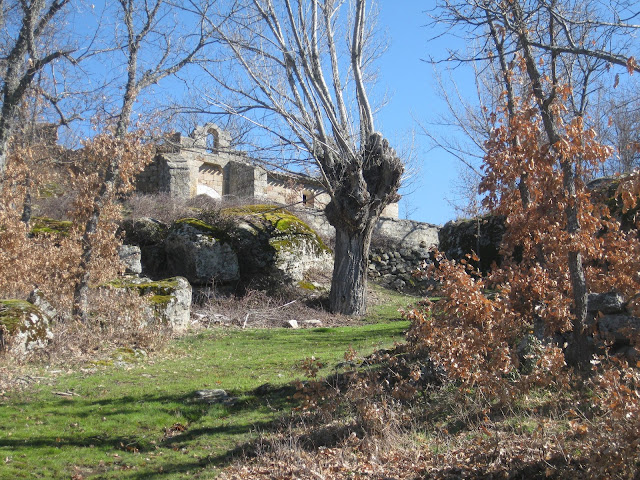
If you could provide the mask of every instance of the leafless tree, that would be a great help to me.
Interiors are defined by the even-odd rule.
[[[234,5],[235,13],[222,22],[209,16],[218,36],[230,51],[233,76],[224,76],[216,71],[211,74],[236,98],[234,105],[223,105],[229,113],[243,116],[256,123],[281,145],[287,146],[306,164],[313,164],[331,199],[325,214],[336,230],[335,259],[329,307],[335,312],[359,315],[365,313],[368,254],[372,231],[384,208],[398,199],[397,193],[403,171],[403,164],[383,136],[375,130],[373,108],[369,98],[372,77],[371,62],[379,51],[380,46],[372,28],[376,13],[374,1],[358,0],[349,3],[342,0],[240,0]]]
[[[6,165],[6,158],[8,142],[14,130],[18,111],[37,75],[46,67],[63,58],[70,58],[73,49],[56,47],[57,43],[51,41],[51,32],[56,30],[57,22],[72,0],[12,0],[8,1],[0,1],[0,43],[2,50],[0,57],[0,80],[2,84],[2,107],[0,115],[0,189],[1,191]]]
[[[204,19],[214,1],[204,0],[199,4],[195,1],[175,2],[167,0],[118,0],[116,6],[118,10],[118,21],[114,38],[116,43],[125,54],[126,62],[126,81],[122,90],[122,103],[116,116],[114,131],[116,138],[124,139],[128,132],[135,103],[145,89],[178,72],[185,67],[198,61],[201,53],[206,46],[212,43],[211,29]],[[73,315],[85,320],[88,314],[88,293],[90,277],[89,265],[93,254],[92,236],[96,231],[104,203],[116,189],[120,174],[120,156],[114,155],[107,167],[101,187],[94,199],[93,210],[85,226],[83,237],[83,250],[80,262],[81,273],[74,291]],[[180,24],[176,18],[181,15],[188,16],[195,20],[191,25]]]
[[[637,88],[637,80],[630,85],[609,90],[601,101],[599,106],[597,120],[598,118],[597,130],[605,141],[616,148],[616,155],[605,166],[604,174],[629,173],[640,167],[640,98]]]

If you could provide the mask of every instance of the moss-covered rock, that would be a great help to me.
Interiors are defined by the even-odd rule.
[[[150,316],[159,323],[169,325],[174,331],[183,331],[189,326],[192,295],[192,287],[184,277],[176,277],[155,281],[146,278],[126,277],[114,280],[104,285],[105,287],[126,289],[135,291],[141,296],[146,296],[150,310]]]
[[[240,278],[238,259],[237,255],[229,240],[223,239],[216,228],[199,219],[189,218],[179,220],[172,225],[171,230],[164,243],[166,258],[167,274],[185,276],[192,284],[204,285],[216,282],[226,283],[236,281]]]
[[[309,237],[318,249],[331,254],[331,251],[317,234],[311,227],[289,211],[270,205],[250,205],[248,206],[228,208],[223,210],[223,214],[249,221],[252,228],[270,232],[273,238],[284,237],[274,241],[280,241],[280,247],[287,247],[287,237],[292,240],[302,237]]]
[[[32,223],[31,234],[35,236],[42,236],[46,235],[55,236],[68,236],[74,224],[70,221],[57,220],[44,217],[32,217]]]
[[[7,299],[0,301],[0,351],[9,351],[18,356],[24,356],[37,349],[44,348],[53,337],[49,319],[38,307],[24,300]]]
[[[143,217],[141,218],[124,220],[120,228],[124,233],[124,243],[130,245],[134,245],[142,247],[161,244],[169,233],[169,228],[166,224],[151,218]]]
[[[331,259],[331,251],[312,228],[289,211],[269,205],[251,205],[224,209],[223,214],[236,219],[234,229],[231,235],[231,240],[238,255],[242,278],[252,281],[260,277],[268,278],[270,282],[277,281],[281,283],[297,282],[303,279],[304,272],[314,267],[324,268],[329,266]]]

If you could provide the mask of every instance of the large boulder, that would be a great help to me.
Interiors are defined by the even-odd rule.
[[[332,253],[313,229],[289,211],[269,205],[253,205],[226,209],[222,213],[234,219],[234,228],[228,235],[238,255],[241,275],[246,282],[262,277],[282,283],[302,281],[305,272],[312,268],[325,268],[331,264]]]
[[[0,300],[0,351],[8,351],[19,357],[23,357],[36,350],[44,348],[53,337],[51,326],[51,318],[37,306],[25,300],[7,299],[9,300]]]
[[[629,344],[631,338],[637,338],[640,334],[640,318],[634,316],[621,314],[612,314],[601,317],[598,321],[598,329],[601,335],[607,340],[611,342],[615,345],[622,345]]]
[[[105,287],[114,288],[122,288],[136,291],[142,296],[146,296],[148,301],[150,318],[157,323],[170,326],[174,331],[179,332],[183,331],[189,326],[192,300],[192,288],[186,278],[176,277],[155,281],[147,278],[125,277],[108,283]]]
[[[238,283],[255,287],[271,286],[302,281],[308,269],[331,267],[332,253],[313,229],[292,213],[271,205],[253,205],[225,209],[209,218],[204,211],[196,218],[185,218],[178,220],[166,230],[161,223],[146,218],[125,222],[122,227],[125,231],[125,243],[140,246],[142,253],[142,274],[155,279],[174,276],[184,276],[194,285],[229,285]]]
[[[166,262],[167,274],[185,276],[191,283],[198,285],[206,285],[214,282],[229,283],[240,279],[238,258],[230,243],[225,240],[226,234],[200,220],[190,218],[179,220],[172,226],[171,230],[164,243],[166,255]]]
[[[447,258],[455,260],[463,259],[468,255],[474,253],[481,259],[475,264],[483,273],[488,271],[493,263],[500,264],[500,247],[505,230],[505,216],[486,215],[487,216],[464,220],[451,221],[444,225],[438,233],[439,239],[439,250],[444,253]]]

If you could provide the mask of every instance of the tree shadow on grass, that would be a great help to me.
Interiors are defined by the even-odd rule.
[[[11,408],[17,412],[25,411],[27,407],[32,411],[37,410],[37,417],[49,419],[47,425],[30,424],[28,439],[21,435],[16,437],[0,436],[0,449],[7,449],[16,457],[29,450],[29,456],[33,457],[33,451],[48,451],[52,448],[67,450],[66,457],[78,458],[78,463],[86,465],[88,459],[97,457],[96,453],[88,454],[88,449],[108,454],[113,457],[114,449],[126,463],[140,463],[126,454],[143,455],[154,453],[199,449],[208,443],[212,446],[210,454],[196,460],[185,455],[183,463],[180,459],[158,456],[138,472],[134,469],[119,472],[118,478],[161,478],[176,473],[223,466],[231,459],[251,449],[251,442],[246,439],[257,431],[268,431],[275,427],[279,411],[284,413],[292,407],[291,396],[296,389],[288,386],[264,390],[259,396],[249,392],[235,392],[241,399],[234,404],[227,406],[198,402],[195,392],[184,395],[162,395],[146,394],[107,399],[90,400],[74,397],[46,402],[42,401],[40,410],[34,402],[11,404]],[[144,409],[166,414],[171,414],[180,409],[180,418],[176,417],[173,426],[180,425],[180,430],[176,433],[170,424],[162,427],[150,422],[146,425],[132,419]],[[112,423],[121,415],[123,421],[138,422],[133,429],[124,424],[121,429]],[[99,431],[101,424],[96,421],[90,424],[82,419],[97,417],[107,422],[103,431]],[[69,456],[69,449],[79,449]],[[214,424],[224,419],[224,424]],[[39,436],[38,431],[48,433]],[[259,412],[257,417],[252,412]]]

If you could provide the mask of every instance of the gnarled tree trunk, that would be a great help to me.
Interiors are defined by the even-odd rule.
[[[363,231],[351,231],[342,224],[343,229],[336,225],[335,257],[330,296],[330,302],[331,310],[345,314],[362,315],[366,313],[368,254],[371,238],[372,227],[368,227]],[[375,225],[372,221],[370,225]]]
[[[398,199],[397,193],[404,168],[402,162],[380,133],[373,133],[369,137],[360,155],[349,162],[339,162],[340,170],[331,173],[342,176],[334,180],[338,187],[333,192],[332,199],[325,211],[328,220],[336,228],[336,238],[334,267],[330,297],[330,307],[331,311],[349,315],[364,315],[366,311],[367,279],[369,249],[373,230],[385,207]]]

